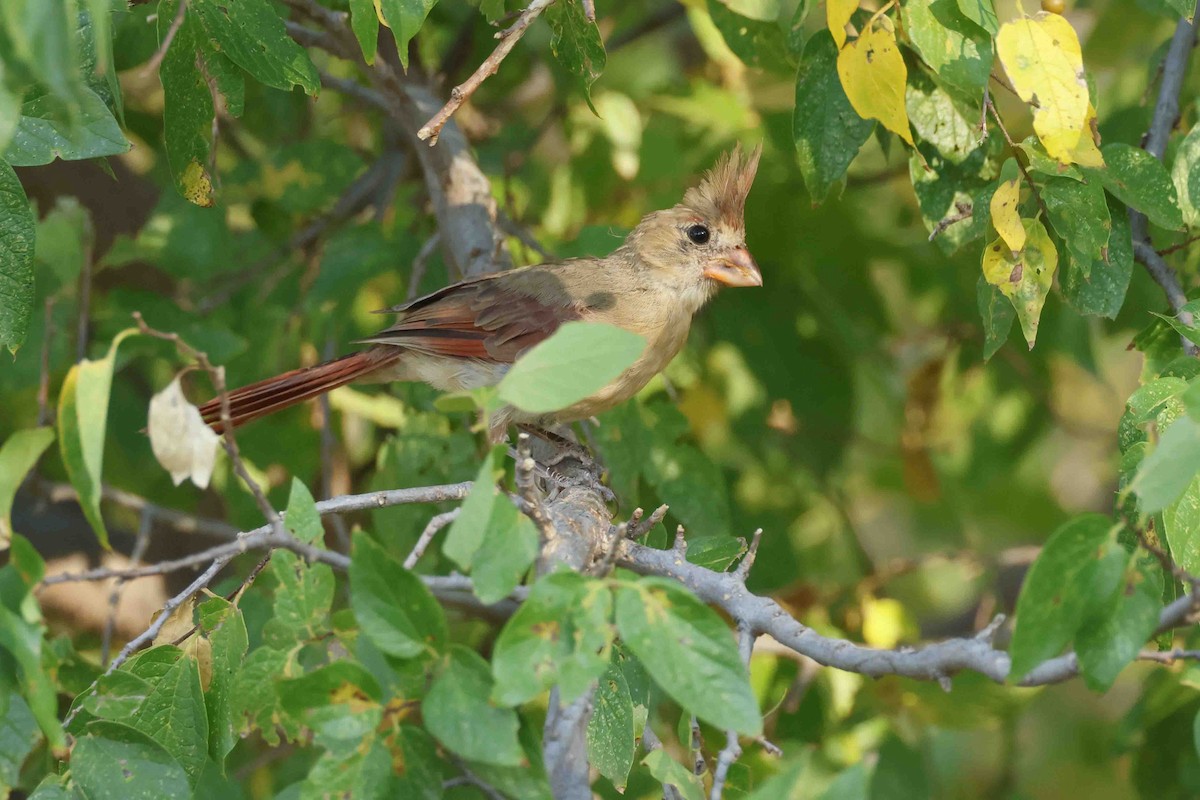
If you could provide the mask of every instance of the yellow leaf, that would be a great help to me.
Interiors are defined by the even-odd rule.
[[[1000,237],[985,248],[982,261],[982,271],[986,281],[999,288],[1013,305],[1030,349],[1034,346],[1041,311],[1052,284],[1058,260],[1058,254],[1044,226],[1037,220],[1022,220],[1026,236],[1024,247],[1016,253],[1010,250]]]
[[[1063,16],[1039,11],[1034,17],[1027,17],[1003,24],[996,38],[997,52],[1009,79],[1019,96],[1033,107],[1035,131],[1050,155],[1063,163],[1071,163],[1076,149],[1087,124],[1089,101],[1079,41],[1075,31]]]
[[[846,27],[850,20],[853,13],[859,6],[858,0],[826,0],[826,14],[828,27],[839,49],[844,46],[847,38]]]
[[[1075,148],[1070,153],[1071,161],[1084,167],[1099,169],[1104,168],[1105,164],[1099,146],[1099,136],[1096,126],[1096,112],[1093,106],[1089,102],[1085,124],[1085,128]]]
[[[214,204],[214,198],[211,178],[205,167],[195,160],[191,160],[186,166],[180,176],[180,183],[181,191],[186,200],[198,206],[211,208]]]
[[[881,17],[867,26],[858,39],[844,47],[839,54],[837,65],[840,79],[848,99],[860,117],[878,119],[885,127],[898,135],[909,145],[913,144],[905,102],[905,88],[907,72],[903,58],[898,49],[891,21],[886,17]]]
[[[863,621],[862,630],[864,641],[871,646],[888,649],[893,648],[906,639],[916,638],[917,632],[915,624],[902,605],[894,599],[885,598],[865,597],[862,606]]]
[[[1018,179],[1002,181],[990,201],[990,209],[993,225],[1011,251],[1019,251],[1024,247],[1026,236],[1018,211],[1020,184]]]

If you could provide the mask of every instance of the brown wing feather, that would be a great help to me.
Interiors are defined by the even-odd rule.
[[[389,310],[402,315],[398,323],[363,341],[376,344],[395,345],[438,355],[511,363],[525,350],[550,336],[563,322],[582,318],[582,309],[561,284],[551,269],[533,267],[458,283],[427,296]]]

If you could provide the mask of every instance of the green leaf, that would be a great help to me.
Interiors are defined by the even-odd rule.
[[[38,166],[48,164],[56,158],[67,160],[80,160],[122,154],[129,151],[131,146],[109,108],[97,93],[86,87],[77,87],[77,108],[69,106],[69,101],[60,96],[48,94],[27,96],[21,110],[22,115],[3,158],[14,166]]]
[[[392,758],[387,747],[375,739],[369,737],[359,743],[358,748],[344,755],[327,751],[320,756],[313,765],[300,788],[299,800],[322,800],[329,798],[382,797],[380,789],[387,786],[392,772]],[[397,797],[414,797],[414,795],[396,794]]]
[[[1094,691],[1108,691],[1120,673],[1137,655],[1157,629],[1162,605],[1163,582],[1161,569],[1148,559],[1131,565],[1125,574],[1121,589],[1113,597],[1111,606],[1089,616],[1076,637],[1076,649],[1085,682]]]
[[[1098,182],[1080,182],[1065,177],[1049,178],[1042,183],[1040,194],[1047,208],[1049,221],[1055,232],[1063,239],[1070,257],[1070,262],[1085,280],[1089,278],[1092,264],[1103,257],[1113,226],[1103,190]]]
[[[644,665],[657,684],[682,706],[702,719],[722,729],[733,729],[747,735],[757,735],[762,730],[762,720],[757,701],[749,685],[746,666],[742,662],[730,630],[716,613],[675,582],[660,578],[643,578],[637,582],[622,585],[617,594],[616,621],[622,640]]]
[[[1092,514],[1078,517],[1063,525],[1052,534],[1028,573],[1018,598],[1016,623],[1010,647],[1012,663],[1009,678],[1018,680],[1040,663],[1058,654],[1075,636],[1089,608],[1107,603],[1117,585],[1108,579],[1115,563],[1118,577],[1128,555],[1114,540],[1112,520],[1100,515]]]
[[[1084,180],[1083,174],[1077,166],[1062,163],[1047,153],[1043,145],[1036,135],[1031,135],[1017,145],[1020,150],[1025,153],[1028,158],[1028,170],[1053,177],[1065,177],[1080,181]]]
[[[96,717],[125,723],[129,722],[151,691],[152,687],[150,682],[134,673],[123,670],[119,670],[99,677],[92,692],[88,692],[76,699],[75,703],[88,713]]]
[[[376,0],[384,21],[392,29],[401,63],[404,68],[408,69],[408,57],[409,43],[419,31],[437,0]]]
[[[38,725],[27,703],[18,694],[8,698],[6,710],[0,714],[0,795],[12,796],[12,790],[18,786],[22,764],[33,749],[41,741],[38,731]]]
[[[792,60],[784,31],[777,22],[777,15],[766,19],[754,18],[740,13],[731,0],[708,0],[707,9],[714,25],[721,34],[729,48],[743,63],[752,68],[767,69],[782,73],[790,73],[796,66]]]
[[[906,89],[905,102],[911,125],[918,136],[933,146],[952,163],[960,163],[967,159],[982,141],[978,127],[978,112],[968,113],[955,99],[920,72],[916,72],[911,78]]]
[[[214,47],[251,75],[268,86],[287,91],[296,86],[302,87],[307,94],[315,96],[320,88],[319,76],[305,49],[287,35],[283,22],[266,0],[190,0],[189,13],[194,12],[208,38],[214,42]]]
[[[994,181],[984,181],[979,175],[986,169],[987,148],[979,148],[960,164],[952,162],[928,144],[919,143],[919,152],[913,152],[909,159],[909,173],[926,228],[932,233],[943,220],[954,218],[959,220],[943,228],[933,241],[943,252],[952,253],[964,245],[982,237],[987,231],[989,222],[988,205],[995,188]],[[962,209],[973,212],[963,219]]]
[[[827,198],[830,188],[844,176],[850,164],[875,127],[875,120],[864,120],[854,110],[846,96],[836,69],[837,47],[828,31],[818,31],[806,46],[798,69],[793,120],[793,135],[802,176],[814,204],[822,202]]]
[[[646,471],[646,479],[658,492],[662,501],[670,506],[673,514],[684,524],[690,535],[699,538],[729,536],[731,526],[729,504],[725,488],[725,479],[717,465],[698,449],[690,445],[663,444],[655,442]]]
[[[559,685],[563,704],[568,704],[584,693],[606,667],[613,635],[611,591],[601,582],[567,571],[546,576],[533,585],[529,596],[503,628],[495,644],[492,666],[495,684],[491,697],[500,705],[513,706],[529,701],[553,685]]]
[[[125,329],[114,338],[106,356],[98,360],[85,359],[71,367],[63,383],[58,403],[58,424],[60,451],[69,477],[78,495],[81,508],[104,548],[109,549],[108,535],[100,510],[103,459],[109,398],[117,349],[125,338],[137,333],[136,329]]]
[[[493,504],[482,542],[473,556],[471,570],[476,594],[485,604],[497,602],[507,596],[520,581],[538,554],[539,536],[535,525],[510,502],[502,498]]]
[[[74,196],[60,196],[51,210],[38,221],[34,257],[36,268],[44,279],[53,277],[43,284],[46,291],[55,291],[68,286],[74,286],[89,256],[89,248],[94,246],[94,229],[89,211]]]
[[[983,356],[985,361],[989,360],[1007,340],[1015,317],[1015,311],[1012,305],[997,288],[980,276],[977,282],[977,303],[983,326],[984,335]]]
[[[1127,214],[1124,208],[1118,205],[1109,205],[1109,211],[1112,228],[1107,247],[1102,256],[1093,260],[1089,268],[1085,270],[1073,255],[1068,262],[1062,284],[1065,299],[1079,314],[1104,316],[1110,319],[1114,318],[1123,306],[1134,265],[1131,231]]]
[[[100,720],[89,724],[86,735],[79,738],[71,752],[71,777],[89,800],[161,800],[168,798],[192,798],[188,777],[183,768],[165,748],[149,736],[127,725],[109,721]]]
[[[1107,190],[1124,203],[1142,212],[1156,225],[1171,230],[1179,230],[1184,226],[1174,186],[1162,163],[1145,151],[1127,144],[1117,142],[1100,148],[1106,164],[1104,169],[1084,169],[1085,174],[1099,179]]]
[[[34,214],[23,188],[11,166],[0,159],[0,346],[6,347],[14,354],[25,339],[34,301],[34,279],[33,262],[36,233]]]
[[[1139,496],[1139,510],[1144,514],[1153,514],[1161,511],[1179,499],[1200,469],[1200,423],[1188,416],[1177,420],[1161,433],[1156,447],[1143,462],[1129,488]]]
[[[590,322],[569,322],[562,325],[553,335],[518,358],[497,387],[500,399],[524,411],[535,413],[546,413],[567,408],[606,387],[639,359],[647,345],[642,336],[612,325]]]
[[[443,546],[443,553],[463,569],[469,569],[485,537],[486,529],[498,499],[496,457],[503,448],[498,447],[489,451],[475,479],[470,493],[462,504],[460,513],[451,526]]]
[[[940,82],[977,107],[981,101],[984,89],[989,79],[994,57],[992,38],[964,15],[954,0],[909,0],[904,7],[904,22],[911,42],[924,61],[932,68]],[[978,115],[973,125],[978,126]]]
[[[163,747],[184,769],[190,782],[194,785],[208,758],[208,721],[197,659],[186,656],[181,658],[159,679],[153,682],[150,693],[142,703],[131,722],[133,726]]]
[[[446,636],[446,622],[441,607],[420,579],[394,559],[365,533],[360,531],[354,533],[352,557],[349,572],[351,605],[363,634],[370,638],[382,652],[401,658],[410,658],[426,653],[439,651],[444,647]]]
[[[998,238],[984,248],[981,266],[984,278],[999,289],[1012,303],[1026,341],[1031,350],[1034,346],[1045,300],[1052,286],[1058,262],[1058,253],[1044,226],[1039,219],[1021,219],[1026,237],[1024,247],[1016,252],[1010,250],[1002,238]]]
[[[587,20],[580,0],[560,0],[545,10],[544,15],[552,31],[551,50],[557,61],[576,78],[587,102],[591,106],[590,88],[603,71],[606,63],[606,53],[596,24]]]
[[[866,765],[860,761],[838,775],[820,796],[820,800],[867,800],[871,786],[872,773],[868,771]]]
[[[360,664],[347,660],[338,660],[291,680],[279,681],[278,688],[281,708],[286,715],[303,723],[310,730],[315,745],[343,758],[361,752],[362,745],[371,741],[382,720],[381,689],[374,677]]]
[[[922,800],[932,795],[931,787],[919,753],[908,746],[895,735],[891,733],[882,743],[878,752],[878,761],[870,780],[870,800]]]
[[[349,6],[351,17],[351,27],[360,46],[365,62],[369,65],[373,65],[377,49],[379,25],[379,17],[373,0],[349,0]],[[407,57],[407,47],[400,51]]]
[[[984,30],[989,34],[994,35],[999,31],[999,25],[997,15],[994,7],[993,0],[957,0],[958,7],[962,14]]]
[[[1200,569],[1200,475],[1193,477],[1181,496],[1163,510],[1163,525],[1165,537],[1170,549],[1171,558],[1183,569],[1193,574]]]
[[[212,597],[201,603],[198,609],[199,632],[211,645],[210,679],[206,693],[206,706],[208,721],[208,752],[216,763],[221,764],[237,743],[238,722],[233,713],[233,697],[234,685],[248,648],[248,634],[241,610],[237,606],[221,597]]]
[[[331,568],[326,564],[318,563],[309,564],[290,551],[277,550],[272,556],[271,570],[277,582],[274,607],[275,615],[264,630],[264,637],[268,644],[282,649],[292,647],[296,642],[316,639],[328,629],[328,617],[334,593],[335,583]]]
[[[1176,191],[1184,223],[1190,228],[1200,225],[1200,123],[1196,123],[1180,144],[1175,154],[1171,170],[1171,178]],[[1194,10],[1195,6],[1188,0],[1183,0]]]
[[[610,665],[601,677],[593,701],[593,712],[587,727],[588,761],[620,791],[624,789],[633,763],[636,746],[632,701],[628,685],[623,673],[614,665]]]
[[[11,511],[14,497],[17,490],[27,474],[34,466],[44,451],[54,440],[53,428],[45,427],[16,431],[0,447],[0,546],[6,546],[7,541],[12,538]]]
[[[467,759],[502,766],[518,766],[525,760],[517,738],[518,720],[515,710],[493,706],[489,699],[493,689],[493,680],[487,663],[476,653],[460,645],[452,645],[447,654],[445,668],[434,680],[422,704],[422,711],[428,731],[450,750]]]
[[[284,520],[285,527],[300,541],[320,546],[324,536],[324,529],[313,496],[304,483],[297,478],[293,477]]]
[[[260,647],[251,651],[242,665],[234,682],[231,697],[233,719],[241,721],[240,733],[258,730],[269,745],[279,745],[281,731],[285,738],[294,738],[299,734],[300,726],[298,722],[282,712],[276,684],[279,679],[292,673],[289,667],[291,657],[288,652],[270,647]]]
[[[652,776],[666,786],[673,786],[684,800],[704,800],[704,793],[698,777],[681,764],[673,760],[665,750],[661,747],[652,751],[640,762],[648,768]]]
[[[198,64],[203,58],[200,52],[204,34],[197,16],[189,8],[164,57],[158,73],[164,90],[163,133],[167,157],[177,189],[184,198],[196,205],[207,207],[214,205],[213,176],[209,174],[210,154],[214,109],[210,88]],[[158,32],[160,44],[167,35],[176,16],[177,4],[182,0],[161,0],[158,15]]]
[[[45,570],[44,563],[29,541],[19,535],[13,535],[8,552],[8,563],[0,569],[0,650],[7,651],[16,665],[16,682],[48,742],[55,748],[65,747],[64,733],[58,717],[58,706],[55,686],[43,663],[42,647],[45,635],[45,627],[39,607],[32,595],[33,589],[42,580]]]

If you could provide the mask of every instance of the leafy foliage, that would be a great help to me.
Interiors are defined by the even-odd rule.
[[[1193,228],[1200,222],[1200,80],[1159,47],[1195,5],[1177,0],[1118,0],[1031,13],[989,0],[913,0],[862,7],[850,0],[719,0],[612,4],[559,0],[541,13],[454,116],[469,148],[414,150],[408,141],[449,87],[474,70],[529,4],[419,0],[156,0],[13,0],[0,13],[0,339],[11,355],[0,380],[0,792],[47,797],[552,797],[547,719],[591,698],[584,742],[598,797],[708,796],[720,780],[726,797],[1040,796],[1063,784],[1088,797],[1196,796],[1197,667],[1130,669],[1154,647],[1196,652],[1196,631],[1160,629],[1200,572],[1200,335]],[[737,141],[766,148],[746,214],[747,245],[763,268],[767,289],[722,294],[698,318],[686,351],[638,397],[579,429],[615,496],[605,514],[669,505],[662,524],[639,533],[655,549],[681,524],[687,544],[659,574],[635,575],[594,554],[586,574],[553,566],[506,447],[486,448],[481,431],[500,402],[540,414],[570,406],[627,369],[647,343],[629,332],[573,322],[520,358],[497,389],[439,399],[423,385],[339,388],[321,410],[289,410],[238,432],[245,473],[264,487],[295,547],[237,557],[210,590],[181,602],[132,657],[103,661],[148,624],[144,612],[106,635],[107,598],[57,600],[60,543],[87,540],[101,566],[131,551],[143,525],[152,548],[205,548],[199,535],[260,528],[263,513],[228,459],[218,456],[207,488],[173,485],[142,433],[151,396],[169,384],[198,399],[211,387],[166,344],[128,330],[132,312],[208,354],[232,387],[317,360],[379,328],[371,312],[464,278],[441,214],[496,214],[505,235],[480,251],[521,265],[538,260],[531,241],[560,257],[605,255],[647,212],[668,206]],[[922,640],[959,637],[971,648],[991,611],[1014,611],[1006,674],[941,674],[948,686],[813,667],[786,648],[821,635],[865,643],[903,661]],[[747,666],[730,621],[672,575],[701,566],[733,596],[749,530],[765,529],[748,589],[777,599],[796,640],[757,647]],[[325,517],[315,497],[471,480],[461,506],[410,503]],[[1165,160],[1142,146],[1162,89],[1182,74],[1182,97],[1166,109]],[[575,485],[550,463],[535,473],[557,502],[551,525],[570,526]],[[1094,694],[1025,690],[1068,662]],[[483,169],[466,194],[447,192],[446,170]],[[758,736],[782,747],[783,758],[765,757]],[[1029,349],[1010,343],[1014,319]]]

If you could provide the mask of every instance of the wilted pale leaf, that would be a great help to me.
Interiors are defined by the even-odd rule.
[[[1015,253],[1009,250],[1002,239],[997,239],[985,248],[982,263],[983,275],[988,282],[997,287],[1012,303],[1030,349],[1034,346],[1041,311],[1052,284],[1058,260],[1057,251],[1042,223],[1037,220],[1022,220],[1027,238],[1024,247]]]
[[[898,135],[909,145],[913,144],[905,102],[907,71],[903,58],[899,51],[891,21],[885,16],[869,24],[858,39],[842,48],[838,58],[838,73],[850,103],[861,117],[878,119],[885,127]]]
[[[1026,234],[1019,213],[1020,180],[1019,175],[1009,178],[1003,174],[1004,178],[990,200],[990,212],[993,226],[1012,252],[1019,251],[1025,246]],[[1016,172],[1015,161],[1010,160],[1005,165],[1006,169],[1010,164],[1014,167],[1010,172]],[[1010,171],[1005,169],[1005,173]]]
[[[854,11],[859,7],[857,0],[827,0],[826,9],[827,25],[839,49],[845,45],[847,37],[846,28]]]
[[[149,406],[148,431],[153,452],[160,465],[170,473],[176,486],[189,477],[198,488],[206,488],[213,470],[219,438],[204,422],[197,408],[185,399],[177,376],[167,387],[152,398]]]
[[[1034,128],[1049,154],[1064,163],[1071,163],[1086,126],[1089,100],[1078,37],[1068,21],[1061,15],[1039,12],[1032,17],[1027,17],[1003,24],[996,38],[997,52],[1012,85],[1022,99],[1033,106]]]

